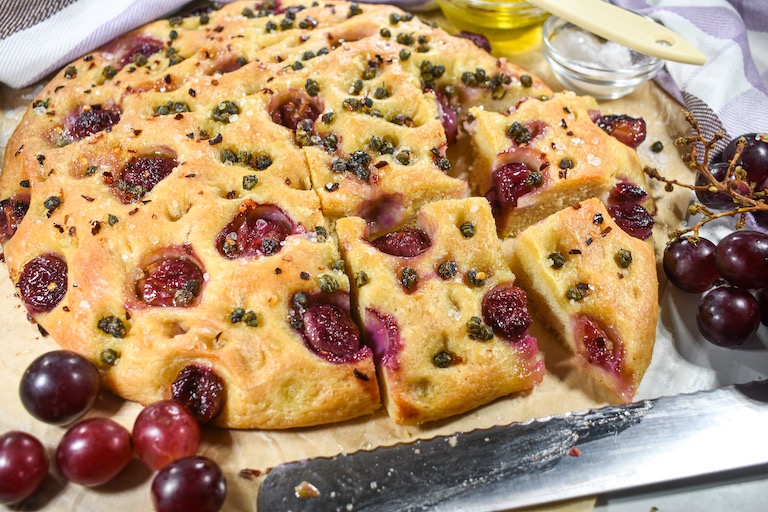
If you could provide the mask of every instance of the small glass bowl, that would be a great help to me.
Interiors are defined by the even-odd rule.
[[[559,81],[566,87],[580,93],[590,95],[598,99],[615,99],[625,96],[656,75],[665,62],[661,59],[648,56],[604,39],[560,18],[552,16],[544,23],[542,34],[544,54]]]
[[[533,30],[539,28],[549,15],[546,11],[540,9],[522,0],[436,0],[443,13],[450,23],[460,30],[482,34],[492,42],[499,43],[521,41],[531,39],[527,36]],[[539,44],[537,31],[535,44]],[[526,45],[531,46],[529,41]]]

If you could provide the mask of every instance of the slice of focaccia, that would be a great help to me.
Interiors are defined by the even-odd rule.
[[[612,220],[603,204],[598,199],[591,199],[566,208],[520,233],[514,244],[512,267],[518,276],[521,284],[529,293],[540,314],[558,334],[563,342],[576,356],[590,375],[606,386],[624,401],[631,401],[651,360],[658,312],[658,283],[653,249],[647,244],[627,234]]]
[[[514,285],[514,276],[504,260],[489,205],[484,198],[437,201],[422,208],[417,227],[404,228],[371,240],[365,221],[360,218],[343,218],[336,223],[340,247],[355,282],[354,293],[360,317],[378,364],[382,391],[389,415],[398,423],[421,423],[461,413],[511,393],[530,389],[542,379],[544,370],[535,339],[527,332],[530,321],[525,292]]]
[[[532,98],[523,101],[508,113],[496,113],[477,108],[470,111],[475,118],[473,141],[478,157],[469,176],[476,193],[487,196],[493,206],[500,237],[514,236],[526,227],[567,206],[592,197],[598,197],[609,205],[611,216],[633,236],[644,239],[651,235],[653,203],[646,191],[647,185],[640,161],[635,151],[607,133],[592,120],[600,117],[594,98],[577,96],[571,92],[562,92],[545,101]]]

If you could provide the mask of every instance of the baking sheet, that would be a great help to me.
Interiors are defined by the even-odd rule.
[[[262,477],[244,477],[239,473],[246,468],[261,474],[279,463],[308,457],[332,455],[496,425],[607,404],[609,399],[573,372],[567,354],[537,322],[530,331],[538,338],[549,370],[543,383],[530,394],[506,398],[461,416],[420,427],[397,426],[382,412],[340,424],[286,431],[231,431],[207,427],[199,453],[217,461],[226,473],[229,488],[224,510],[254,510],[256,497]],[[736,351],[710,346],[689,333],[695,332],[693,308],[697,301],[673,291],[664,297],[653,362],[637,396],[645,398],[710,387],[746,378],[765,377],[757,363],[766,361],[765,342],[758,340]],[[22,430],[37,436],[52,452],[64,432],[64,428],[48,426],[33,418],[23,409],[18,396],[19,380],[25,368],[39,355],[58,347],[50,337],[43,336],[35,325],[29,322],[3,265],[0,269],[0,393],[0,432]],[[149,488],[153,474],[136,459],[111,483],[91,490],[68,482],[54,472],[48,476],[41,490],[17,509],[22,510],[148,510],[152,509]],[[659,168],[666,176],[691,181],[691,171],[681,161],[672,141],[687,131],[679,106],[654,84],[646,84],[624,99],[601,103],[602,113],[622,113],[644,117],[648,125],[648,139],[638,150],[644,162]],[[674,228],[683,216],[690,196],[685,190],[666,195],[656,182],[651,189],[659,204],[656,245],[659,253],[665,241],[664,231]],[[0,147],[4,145],[37,89],[33,87],[22,91],[1,90]],[[130,430],[141,407],[103,392],[96,406],[87,416],[109,416]],[[562,88],[554,79],[537,48],[529,52],[505,55],[541,76],[556,90]],[[593,509],[593,500],[581,500],[564,506],[570,511]],[[665,148],[661,154],[653,154],[649,148],[654,141],[661,141]]]

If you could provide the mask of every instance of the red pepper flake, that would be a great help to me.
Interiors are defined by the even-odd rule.
[[[65,312],[69,312],[70,310],[68,306],[64,305],[62,308],[63,311]]]
[[[210,145],[215,145],[220,143],[223,141],[223,137],[221,133],[220,133],[213,139],[211,139],[208,141]]]
[[[572,205],[572,208],[576,210],[578,210],[582,207],[580,203],[575,203],[577,204]]]
[[[139,208],[137,207],[135,208],[128,213],[128,215],[133,215],[139,211]]]
[[[619,279],[623,279],[624,278],[624,274],[620,272],[616,274]]]
[[[47,337],[49,334],[46,329],[45,329],[39,324],[37,324],[38,329],[40,333],[43,337]]]
[[[46,157],[42,154],[38,154],[36,158],[40,165],[42,165],[45,160]]]
[[[188,94],[192,97],[196,97],[196,91],[194,89],[190,88],[188,91]]]
[[[92,228],[91,232],[93,236],[94,235],[98,234],[101,228],[101,223],[98,221],[93,221],[91,222]]]
[[[568,454],[569,456],[574,457],[579,457],[581,454],[581,450],[577,447],[573,447],[569,450]]]
[[[567,134],[565,135],[569,136],[573,136],[575,134],[571,131],[569,131],[565,133]]]
[[[375,168],[380,169],[387,166],[388,164],[388,162],[382,160],[375,163],[374,166]]]
[[[262,474],[262,472],[257,469],[245,468],[239,471],[239,476],[245,478],[249,480],[252,480]]]
[[[91,197],[83,195],[81,195],[82,198],[89,202],[93,202],[95,199]]]
[[[567,179],[567,169],[561,169],[558,171],[558,175],[560,179]]]
[[[601,232],[601,236],[604,237],[613,230],[611,226],[609,226]]]
[[[369,379],[368,375],[362,372],[360,372],[356,367],[353,371],[356,378],[365,381],[369,381]]]
[[[177,113],[174,117],[175,120],[182,120],[184,117],[182,113]]]
[[[589,246],[593,242],[593,238],[591,237],[589,237],[586,241],[586,245]]]
[[[274,272],[277,276],[278,275],[282,273],[282,269],[278,267],[276,268],[275,268]]]
[[[578,249],[571,249],[567,252],[572,255],[582,254],[582,251]]]
[[[59,224],[55,223],[53,223],[53,226],[60,232],[58,233],[62,233],[64,232],[64,228]]]
[[[19,154],[23,152],[24,145],[22,144],[19,148],[15,153],[14,156],[18,156]]]
[[[300,274],[300,278],[303,280],[308,280],[310,279],[310,275],[308,272],[302,271]]]
[[[71,226],[68,230],[68,234],[70,237],[74,237],[76,234],[76,228],[75,226]]]
[[[138,137],[142,132],[143,131],[139,129],[135,129],[133,132],[134,136]]]

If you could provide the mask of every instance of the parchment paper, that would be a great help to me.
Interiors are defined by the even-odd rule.
[[[209,427],[204,429],[204,438],[199,453],[217,461],[226,473],[229,488],[224,510],[255,510],[256,494],[263,477],[246,478],[239,474],[245,467],[263,473],[278,463],[315,456],[328,456],[439,435],[585,409],[609,403],[610,399],[573,371],[567,353],[536,321],[530,331],[539,339],[548,369],[544,382],[529,394],[505,398],[461,416],[420,427],[396,426],[383,412],[340,424],[286,431],[231,431]],[[0,431],[21,430],[35,435],[53,452],[64,431],[61,427],[48,426],[30,416],[21,405],[18,390],[21,375],[34,358],[57,347],[54,340],[41,334],[36,325],[30,323],[9,279],[5,265],[0,267]],[[149,486],[154,474],[135,459],[128,468],[112,482],[92,490],[68,482],[55,472],[55,465],[39,491],[15,510],[152,510]],[[688,130],[680,112],[680,106],[650,82],[623,99],[602,103],[603,113],[624,113],[645,119],[648,126],[648,138],[638,151],[644,162],[660,169],[668,176],[692,181],[691,171],[681,162],[673,141]],[[668,327],[660,323],[653,363],[640,389],[639,398],[675,393],[683,388],[675,374],[687,364],[677,352]],[[667,195],[657,182],[650,188],[659,208],[655,237],[659,254],[666,240],[665,231],[676,226],[683,217],[690,195],[685,191]],[[37,89],[32,87],[22,91],[1,89],[0,144],[3,148]],[[109,416],[130,430],[141,407],[103,391],[98,403],[88,416]],[[553,77],[538,48],[520,54],[506,53],[507,57],[540,75],[557,91],[562,88]],[[592,510],[594,500],[586,499],[563,505],[562,511]],[[660,154],[652,154],[650,144],[660,140],[665,148]],[[700,385],[712,385],[705,378]]]

